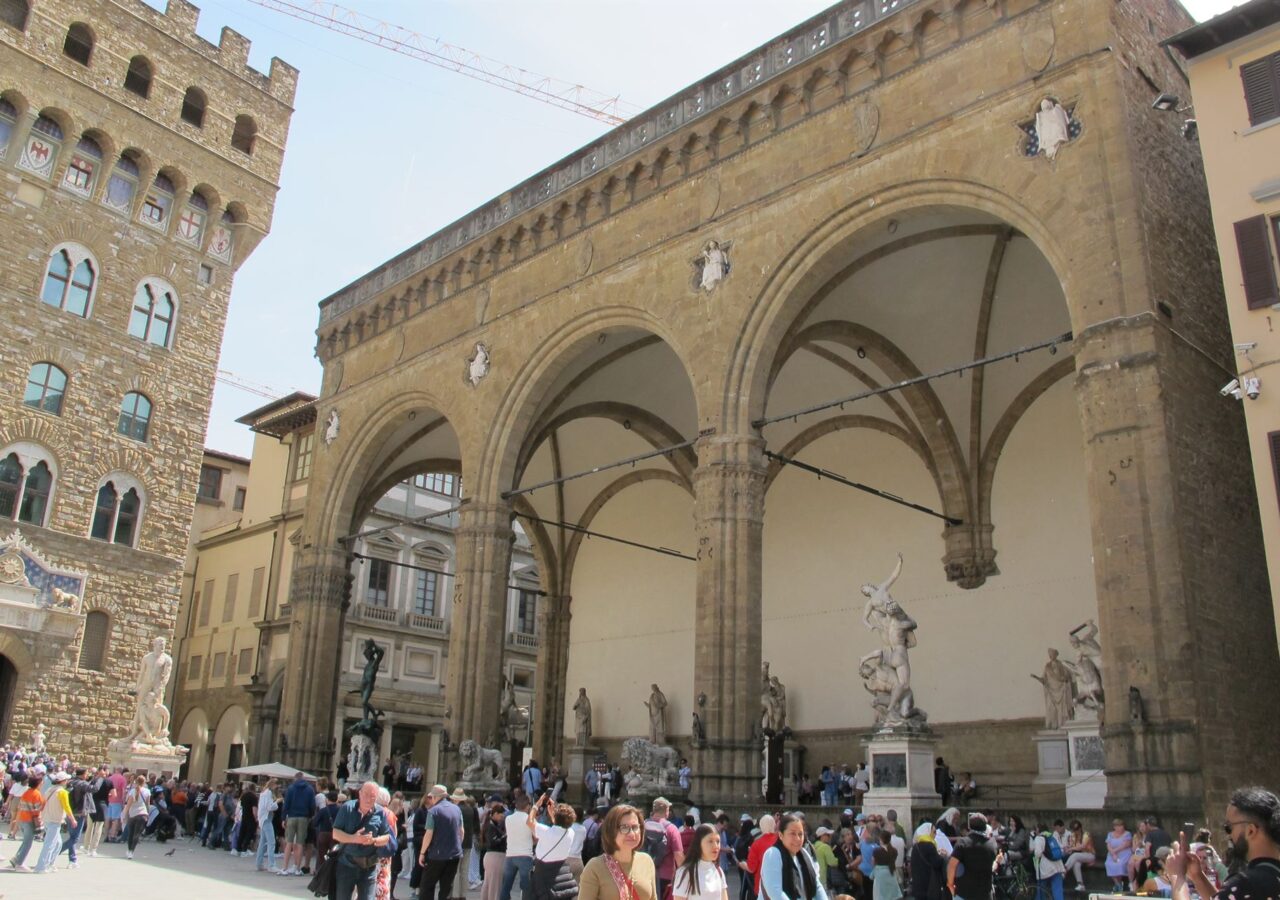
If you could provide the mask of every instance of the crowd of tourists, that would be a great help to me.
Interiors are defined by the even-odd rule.
[[[397,888],[419,900],[450,900],[478,890],[484,900],[549,900],[731,900],[873,900],[1063,899],[1066,884],[1083,893],[1089,869],[1104,870],[1113,892],[1186,900],[1280,898],[1280,798],[1258,787],[1233,794],[1221,827],[1225,853],[1216,852],[1210,827],[1182,825],[1174,836],[1152,816],[1130,828],[1119,818],[1105,835],[1093,836],[1078,820],[1026,823],[1019,815],[948,809],[935,821],[903,823],[892,809],[882,816],[858,812],[851,806],[829,816],[793,810],[733,817],[717,809],[705,815],[692,801],[677,810],[662,796],[643,809],[610,800],[594,778],[593,803],[581,809],[562,802],[565,780],[556,768],[526,767],[514,791],[477,798],[436,784],[414,801],[372,780],[347,793],[323,777],[317,782],[300,773],[285,783],[205,785],[83,765],[4,748],[7,837],[17,844],[9,865],[19,871],[54,872],[65,855],[69,869],[96,855],[103,844],[122,843],[130,860],[143,841],[161,844],[177,839],[254,862],[257,871],[283,876],[313,876],[306,886],[340,900],[395,900]]]
[[[548,790],[534,796],[517,787],[510,796],[492,795],[480,802],[437,784],[417,803],[396,811],[380,803],[377,783],[369,782],[334,823],[333,896],[341,900],[394,898],[399,874],[407,873],[414,900],[448,900],[478,889],[482,900],[510,900],[518,888],[522,900],[729,900],[732,894],[743,900],[990,900],[994,897],[1062,900],[1065,877],[1074,876],[1076,890],[1085,891],[1085,868],[1101,864],[1117,893],[1195,900],[1280,897],[1280,798],[1257,787],[1235,793],[1223,825],[1228,851],[1225,862],[1214,849],[1207,827],[1173,840],[1153,818],[1139,823],[1133,834],[1118,820],[1100,853],[1079,821],[1040,823],[1029,829],[1019,816],[948,808],[939,819],[908,826],[891,810],[884,816],[856,813],[852,807],[829,819],[792,811],[733,817],[714,809],[704,818],[695,804],[672,816],[672,804],[660,796],[646,809],[603,801],[586,811],[555,801]]]

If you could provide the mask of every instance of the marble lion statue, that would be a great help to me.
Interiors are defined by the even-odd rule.
[[[468,782],[493,781],[503,781],[502,770],[504,766],[504,760],[499,750],[480,747],[476,741],[468,739],[461,742],[458,749],[459,756],[464,765],[463,780]]]
[[[667,771],[677,767],[678,753],[674,748],[653,743],[644,738],[635,737],[626,740],[623,745],[622,759],[630,764],[634,770],[647,779],[662,781]]]

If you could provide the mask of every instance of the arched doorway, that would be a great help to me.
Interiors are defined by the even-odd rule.
[[[18,678],[18,670],[12,661],[6,656],[0,654],[0,740],[7,741],[11,739],[10,727]]]

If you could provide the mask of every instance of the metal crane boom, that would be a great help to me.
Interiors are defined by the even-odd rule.
[[[632,108],[617,96],[610,97],[587,88],[528,71],[389,23],[371,18],[335,3],[318,0],[296,3],[285,0],[249,0],[254,4],[367,42],[584,116],[615,125],[628,121],[622,107]]]

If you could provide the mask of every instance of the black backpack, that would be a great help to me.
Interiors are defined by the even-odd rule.
[[[665,821],[658,821],[649,818],[644,824],[644,852],[653,859],[655,869],[660,866],[670,850]]]

